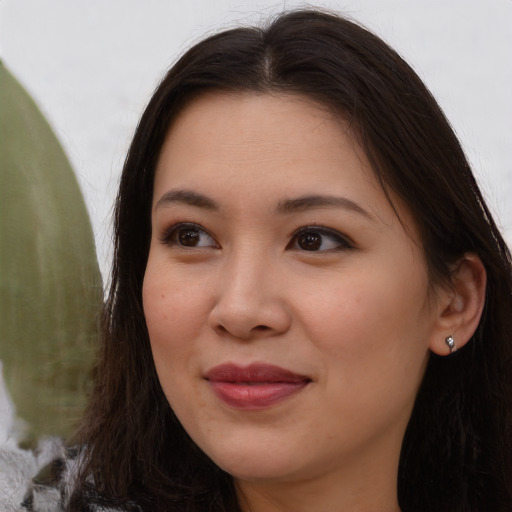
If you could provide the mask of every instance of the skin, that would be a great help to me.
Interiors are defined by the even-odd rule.
[[[310,100],[298,96],[212,93],[194,100],[173,123],[160,154],[154,185],[151,244],[143,288],[144,309],[156,368],[167,399],[188,433],[206,454],[234,477],[243,509],[252,512],[302,511],[333,512],[341,510],[387,512],[399,510],[396,491],[398,461],[401,444],[431,347],[447,352],[441,340],[451,332],[453,292],[432,290],[415,225],[408,211],[393,197],[401,222],[377,183],[365,156],[344,123]],[[209,369],[226,361],[244,365],[257,362],[275,364],[311,379],[301,391],[275,405],[254,412],[231,407],[217,398],[204,376]],[[336,201],[291,201],[310,195],[336,197]],[[312,226],[306,233],[314,238],[313,250],[305,250],[304,228]]]

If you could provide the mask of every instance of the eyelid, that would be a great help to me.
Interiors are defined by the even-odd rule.
[[[339,246],[335,249],[331,249],[315,251],[308,251],[311,252],[328,252],[338,250],[346,250],[355,248],[355,244],[351,238],[335,229],[313,224],[314,225],[303,226],[294,231],[290,239],[289,247],[296,243],[296,240],[299,235],[309,233],[307,232],[312,232],[327,236],[339,242]],[[303,250],[299,248],[296,250]]]
[[[182,222],[176,222],[162,230],[159,235],[158,238],[161,243],[168,245],[176,245],[182,247],[178,244],[171,242],[171,239],[176,232],[180,229],[186,228],[193,229],[201,232],[205,234],[209,237],[214,241],[215,245],[209,247],[220,247],[213,235],[209,231],[199,224],[193,222],[187,221]],[[196,247],[191,247],[186,249],[203,249],[208,246],[198,246]]]
[[[187,221],[176,222],[161,231],[158,238],[162,244],[183,247],[187,249],[202,249],[210,247],[220,248],[220,246],[213,235],[201,225],[195,222]],[[337,230],[320,225],[313,224],[313,225],[302,226],[294,231],[286,248],[302,251],[306,250],[296,246],[298,237],[302,234],[313,233],[328,237],[336,242],[337,246],[329,249],[322,249],[315,251],[307,251],[310,252],[330,252],[338,250],[344,250],[353,249],[355,245],[351,238]],[[183,246],[172,239],[179,229],[195,229],[208,237],[213,241],[213,244],[194,247]]]

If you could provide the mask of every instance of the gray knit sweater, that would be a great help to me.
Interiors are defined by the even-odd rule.
[[[65,510],[66,498],[70,489],[67,488],[72,480],[71,476],[73,471],[72,465],[68,464],[63,445],[59,439],[46,439],[40,442],[36,450],[24,450],[19,448],[12,438],[1,445],[0,452],[0,510],[7,512],[26,512],[30,511],[45,512],[60,512]],[[58,481],[45,481],[47,473],[52,465],[62,467],[61,474],[63,478]]]
[[[19,440],[22,436],[22,432],[20,420],[16,419],[14,406],[7,392],[2,375],[2,366],[0,360],[0,512],[60,512],[65,510],[77,464],[75,459],[69,456],[69,452],[64,446],[63,442],[57,438],[49,438],[41,440],[35,450],[20,449]],[[55,480],[48,479],[49,468],[57,469],[59,478]]]

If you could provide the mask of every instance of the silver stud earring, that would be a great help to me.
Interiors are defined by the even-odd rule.
[[[455,352],[457,349],[453,338],[450,334],[450,336],[446,337],[445,342],[448,347],[449,348],[451,353]]]

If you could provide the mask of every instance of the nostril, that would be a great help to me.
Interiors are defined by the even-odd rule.
[[[259,325],[254,327],[254,330],[263,331],[271,330],[269,329],[271,328],[265,325]]]

